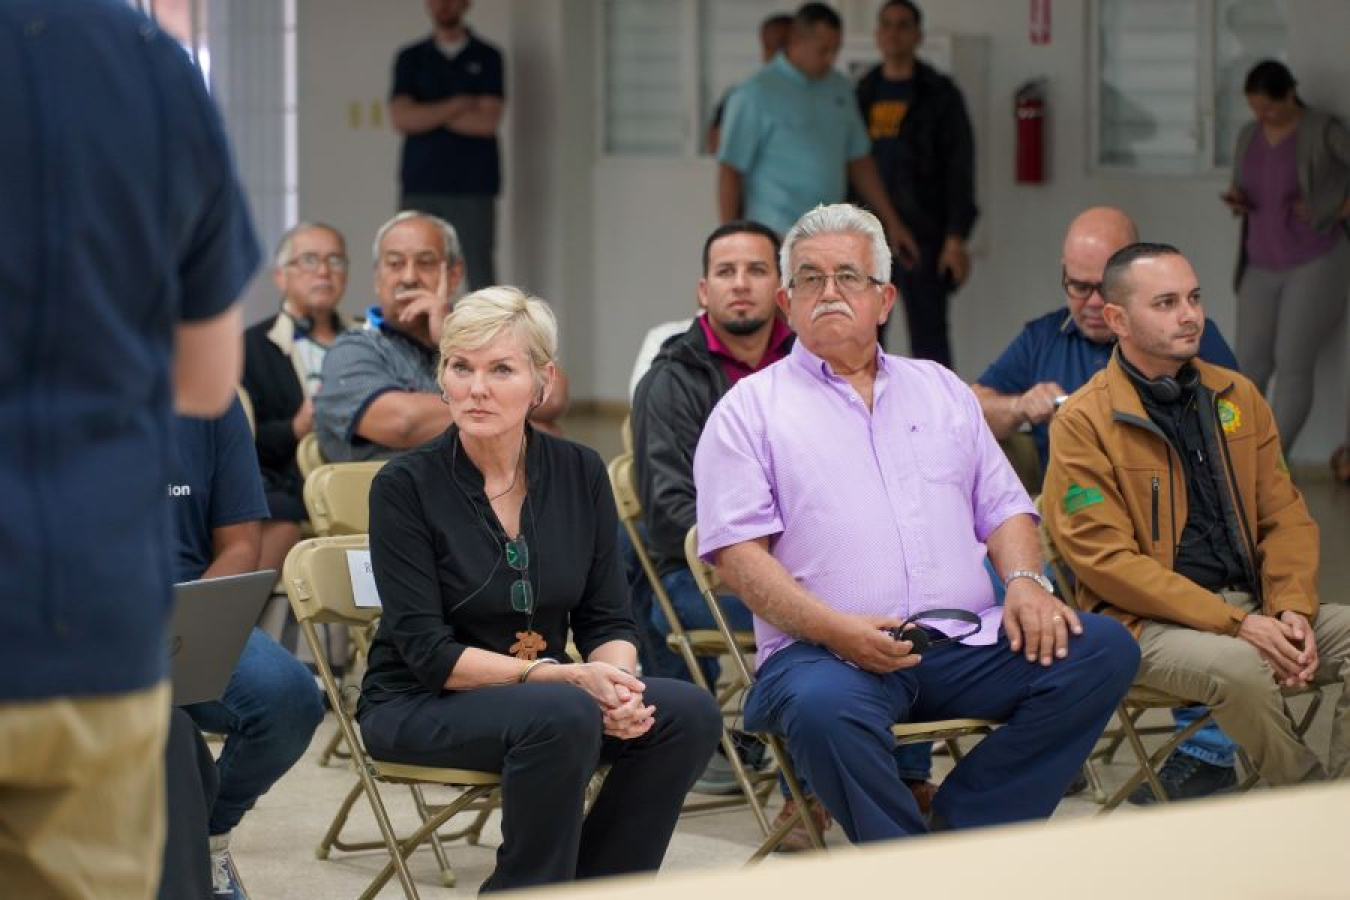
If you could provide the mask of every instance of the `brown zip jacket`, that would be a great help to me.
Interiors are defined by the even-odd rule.
[[[1077,578],[1077,608],[1107,613],[1121,620],[1137,635],[1146,618],[1234,636],[1246,615],[1173,569],[1175,549],[1187,517],[1186,481],[1181,459],[1145,411],[1137,390],[1120,364],[1118,349],[1110,364],[1067,400],[1050,424],[1050,459],[1041,502],[1048,534]],[[1264,612],[1272,616],[1289,609],[1313,618],[1317,613],[1318,529],[1287,470],[1271,410],[1255,386],[1237,372],[1196,360],[1192,363],[1202,375],[1196,398],[1203,417],[1207,464],[1213,465],[1223,500],[1225,520],[1241,549]]]

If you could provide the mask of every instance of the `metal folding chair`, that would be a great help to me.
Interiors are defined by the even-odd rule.
[[[350,707],[322,652],[316,625],[328,623],[357,628],[368,626],[379,614],[379,609],[355,605],[347,559],[349,551],[368,550],[368,538],[363,535],[308,539],[294,546],[286,560],[283,572],[287,593],[305,639],[315,653],[316,666],[359,779],[341,805],[339,813],[315,853],[325,859],[332,848],[351,851],[384,848],[391,857],[361,896],[362,900],[373,898],[393,874],[397,876],[407,899],[416,900],[419,895],[405,861],[414,848],[429,842],[441,869],[442,884],[453,886],[455,878],[441,841],[478,833],[488,802],[500,783],[500,773],[391,763],[371,758],[361,741]],[[409,784],[422,824],[406,838],[400,838],[393,829],[379,789],[379,783]],[[343,843],[338,837],[352,805],[363,793],[368,799],[382,838],[378,841]],[[420,787],[429,784],[457,788],[461,791],[451,803],[435,806],[425,803]],[[460,812],[477,812],[473,825],[453,835],[437,835],[438,829]]]
[[[803,824],[815,849],[824,849],[823,838],[810,812],[782,738],[772,732],[759,732],[754,735],[768,745],[781,771],[795,805],[795,813],[766,835],[765,839],[748,860],[747,865],[757,863],[777,847],[797,823]],[[693,527],[686,535],[685,547],[686,559],[733,660],[748,690],[753,684],[754,676],[745,657],[746,652],[737,644],[718,599],[718,577],[715,569],[701,559],[698,553],[697,528]],[[890,729],[898,745],[936,741],[945,741],[954,760],[958,762],[963,758],[958,738],[989,733],[999,724],[991,720],[965,718],[925,722],[895,723]]]

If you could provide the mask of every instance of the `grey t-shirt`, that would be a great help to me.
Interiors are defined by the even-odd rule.
[[[355,433],[357,425],[371,403],[386,391],[401,391],[437,394],[440,389],[436,376],[437,352],[396,331],[368,326],[362,329],[341,334],[324,358],[322,384],[314,399],[315,429],[323,455],[330,462],[349,462],[391,457],[400,451],[365,440]]]

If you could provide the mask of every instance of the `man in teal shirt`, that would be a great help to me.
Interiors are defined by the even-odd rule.
[[[822,3],[805,3],[795,14],[788,47],[732,93],[727,103],[719,156],[718,198],[721,222],[744,218],[761,222],[783,235],[803,213],[817,205],[842,202],[849,186],[876,212],[897,255],[907,266],[918,255],[911,234],[892,208],[870,154],[870,144],[848,79],[833,68],[841,43],[842,22],[834,10]]]

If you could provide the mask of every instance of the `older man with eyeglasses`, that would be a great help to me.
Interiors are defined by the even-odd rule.
[[[346,289],[349,263],[344,237],[333,227],[324,223],[300,222],[283,234],[274,257],[271,280],[281,295],[280,311],[245,330],[245,359],[243,385],[252,403],[255,423],[255,443],[264,483],[270,518],[263,522],[261,568],[280,570],[287,552],[301,537],[300,523],[308,517],[302,498],[303,482],[296,461],[296,446],[313,428],[313,396],[319,387],[324,356],[340,334],[353,326],[338,308]]]
[[[458,234],[446,220],[418,211],[403,211],[381,226],[373,244],[374,287],[378,302],[368,308],[365,328],[342,335],[324,360],[321,388],[315,398],[315,428],[324,457],[333,462],[389,458],[441,435],[452,421],[449,407],[442,402],[436,367],[440,330],[463,281],[465,266]],[[560,371],[554,390],[530,418],[535,425],[553,431],[567,404],[566,380]]]
[[[1048,460],[1048,422],[1062,397],[1076,390],[1108,363],[1115,341],[1102,315],[1101,281],[1107,260],[1118,250],[1138,240],[1138,230],[1126,212],[1114,207],[1092,207],[1079,214],[1069,226],[1063,244],[1060,281],[1068,305],[1029,321],[1013,341],[972,385],[985,417],[996,438],[1002,440],[1018,429],[1029,426],[1038,452],[1042,472]],[[1202,337],[1199,358],[1217,365],[1237,369],[1236,358],[1216,325],[1208,321]]]
[[[936,829],[984,826],[1049,816],[1136,673],[1139,652],[1124,627],[1100,616],[1075,613],[1052,594],[1042,574],[1034,508],[986,425],[974,395],[953,373],[936,363],[887,355],[877,345],[876,331],[897,302],[889,277],[891,259],[879,221],[865,210],[842,204],[816,208],[796,222],[782,245],[779,301],[798,337],[787,359],[739,382],[713,411],[695,455],[700,552],[754,613],[760,675],[745,704],[746,728],[782,733],[792,758],[821,801],[854,843],[899,838]],[[981,717],[1004,722],[943,781],[926,822],[896,771],[889,728],[894,722]],[[983,561],[988,554],[1007,588],[1005,606],[997,607]],[[920,655],[900,627],[917,618],[933,646]]]

